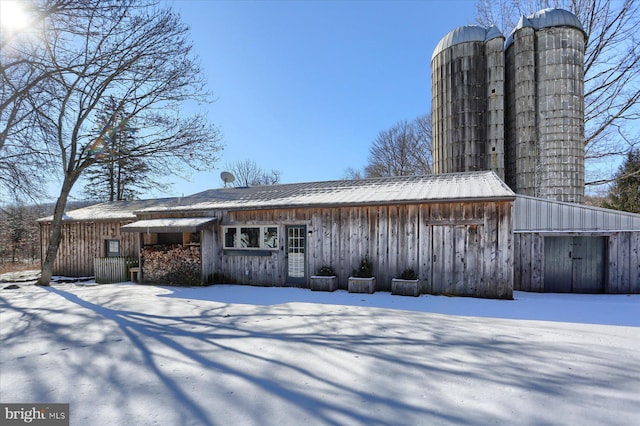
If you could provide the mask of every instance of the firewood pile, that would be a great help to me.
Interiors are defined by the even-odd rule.
[[[178,285],[201,285],[201,261],[200,248],[196,246],[183,247],[181,246],[168,246],[162,247],[144,248],[142,252],[143,272],[143,276],[145,281]]]

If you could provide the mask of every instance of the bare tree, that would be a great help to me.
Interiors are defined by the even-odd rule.
[[[401,176],[431,174],[431,131],[430,118],[428,114],[419,117],[411,122],[403,121],[398,123],[391,128],[380,132],[369,149],[368,163],[365,169],[365,176],[370,177]]]
[[[348,180],[356,180],[363,179],[364,177],[363,172],[360,170],[356,169],[352,167],[347,167],[344,171],[343,179]]]
[[[51,179],[44,166],[48,160],[37,147],[22,144],[24,138],[16,138],[12,136],[27,131],[34,125],[34,112],[31,106],[39,104],[29,100],[29,95],[42,91],[45,82],[59,78],[64,72],[71,72],[81,65],[82,58],[78,57],[67,63],[56,66],[42,62],[46,48],[50,44],[43,38],[47,35],[38,30],[49,24],[52,34],[60,23],[72,21],[74,15],[84,12],[87,2],[83,0],[42,0],[38,1],[20,3],[30,20],[25,28],[13,31],[6,28],[0,28],[0,197],[9,196],[16,199],[24,197],[36,200],[43,196],[42,183]],[[115,6],[106,4],[101,7],[107,8]],[[61,43],[61,38],[50,43]]]
[[[424,114],[418,117],[414,121],[414,127],[419,141],[418,150],[419,155],[416,156],[416,160],[424,174],[431,174],[432,172],[433,159],[432,154],[432,124],[431,113],[427,114]]]
[[[235,176],[234,185],[236,187],[243,187],[269,185],[275,185],[280,182],[281,172],[276,170],[267,171],[260,168],[254,160],[246,159],[248,160],[242,160],[226,166],[226,168]]]
[[[70,0],[66,1],[40,0],[41,10],[53,3],[74,7],[73,13],[54,13],[42,15],[37,41],[26,43],[5,43],[2,48],[3,77],[3,84],[10,89],[1,102],[9,104],[10,112],[3,111],[3,139],[18,151],[30,149],[43,161],[42,166],[54,167],[62,183],[54,211],[49,241],[39,283],[49,285],[61,235],[62,218],[71,189],[87,169],[102,159],[99,154],[103,149],[107,126],[96,136],[94,129],[99,125],[99,105],[101,100],[111,95],[119,101],[115,111],[126,111],[140,129],[126,156],[144,158],[150,167],[170,173],[180,173],[189,168],[199,170],[209,169],[216,160],[219,150],[220,133],[200,114],[182,115],[183,110],[209,100],[202,74],[188,38],[188,29],[174,12],[158,0]]]
[[[585,157],[589,161],[623,156],[640,143],[637,124],[640,114],[640,2],[632,0],[611,1],[605,0],[478,0],[476,4],[478,23],[485,26],[497,25],[505,31],[513,29],[521,15],[529,15],[539,10],[550,7],[566,9],[575,14],[582,23],[587,35],[584,70],[585,74]],[[597,184],[603,180],[586,183]]]

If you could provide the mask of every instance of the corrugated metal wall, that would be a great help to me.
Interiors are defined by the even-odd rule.
[[[517,195],[514,211],[514,232],[546,231],[551,232],[560,231],[567,232],[590,231],[640,231],[640,214],[636,214],[576,204],[555,201]]]

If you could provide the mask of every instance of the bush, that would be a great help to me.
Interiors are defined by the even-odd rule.
[[[418,279],[417,276],[416,272],[412,269],[411,268],[407,268],[401,273],[400,278],[404,280],[414,280]]]
[[[361,261],[359,267],[353,274],[355,277],[364,278],[369,278],[373,277],[373,268],[367,257],[363,257]]]
[[[336,275],[332,267],[327,265],[322,265],[318,270],[316,275],[321,276],[334,276]]]

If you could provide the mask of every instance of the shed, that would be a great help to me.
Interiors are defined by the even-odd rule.
[[[631,213],[576,204],[517,195],[514,211],[514,246],[515,266],[514,286],[516,290],[543,292],[611,293],[640,293],[640,215]]]
[[[161,267],[181,258],[185,264],[198,266],[200,283],[226,282],[265,286],[293,286],[308,287],[310,278],[322,265],[331,265],[337,274],[340,288],[346,288],[347,280],[364,256],[373,264],[378,290],[390,290],[392,279],[409,267],[418,272],[423,292],[495,298],[511,298],[513,287],[513,239],[511,210],[515,194],[491,171],[436,175],[316,182],[240,188],[219,188],[176,199],[165,200],[134,211],[137,221],[129,220],[118,229],[122,236],[135,236],[140,250],[143,281],[154,281]],[[184,219],[173,222],[167,219]]]
[[[54,267],[53,274],[58,275],[76,277],[94,275],[94,258],[115,256],[138,257],[139,249],[138,240],[135,235],[122,233],[121,227],[136,220],[135,211],[157,205],[174,202],[175,198],[163,198],[159,199],[105,202],[66,212],[63,217],[62,228],[62,237]],[[52,216],[38,219],[40,227],[40,237],[41,259],[44,259],[49,241],[50,229]]]

